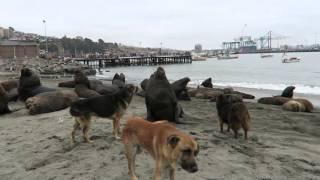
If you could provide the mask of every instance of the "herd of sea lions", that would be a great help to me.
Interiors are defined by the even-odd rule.
[[[96,116],[113,119],[113,132],[116,138],[120,138],[120,120],[131,102],[132,96],[136,94],[145,98],[146,112],[146,118],[130,117],[124,129],[124,133],[122,137],[128,162],[130,176],[135,179],[134,169],[135,147],[141,146],[151,153],[157,163],[164,161],[170,162],[172,166],[170,170],[170,177],[174,177],[175,164],[179,162],[183,169],[189,172],[196,172],[198,169],[194,157],[199,153],[199,147],[196,142],[189,136],[175,129],[174,124],[185,123],[180,120],[184,115],[184,111],[179,101],[183,100],[188,101],[192,100],[191,97],[196,98],[207,99],[212,102],[216,102],[216,110],[219,118],[220,126],[220,132],[224,131],[223,125],[227,124],[227,131],[232,130],[235,138],[238,138],[238,130],[243,129],[245,139],[248,139],[248,132],[250,129],[251,119],[249,111],[242,99],[252,99],[256,98],[252,95],[236,91],[231,88],[213,88],[212,80],[210,77],[201,83],[201,87],[193,88],[188,88],[187,85],[190,81],[190,78],[186,77],[171,83],[168,80],[165,71],[162,67],[158,67],[156,71],[140,83],[141,89],[126,83],[125,75],[116,73],[112,80],[112,84],[105,84],[99,80],[89,80],[87,76],[81,71],[75,71],[73,80],[59,83],[57,87],[62,87],[65,89],[57,88],[51,88],[43,86],[38,75],[28,68],[22,68],[19,80],[11,80],[0,82],[0,114],[4,114],[12,112],[7,104],[11,101],[15,101],[19,100],[24,101],[30,115],[53,112],[70,107],[70,115],[75,118],[75,124],[71,134],[72,138],[72,142],[75,142],[75,134],[77,129],[81,128],[85,142],[92,142],[88,134],[92,116]],[[294,86],[288,86],[279,96],[265,97],[259,99],[258,103],[268,104],[282,106],[283,110],[298,112],[312,112],[314,108],[311,102],[306,99],[294,98]],[[156,172],[161,168],[156,166],[154,177],[158,178],[162,175]],[[183,158],[192,158],[190,162],[184,161]],[[159,144],[153,144],[159,140]],[[149,136],[151,139],[144,138]],[[158,155],[152,153],[159,153],[159,157]]]

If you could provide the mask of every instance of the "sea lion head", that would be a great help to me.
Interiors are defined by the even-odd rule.
[[[33,73],[31,69],[25,67],[21,69],[21,76],[28,77],[32,75]]]
[[[165,71],[162,67],[158,67],[156,71],[155,73],[154,71],[154,78],[160,80],[166,79],[166,76]]]

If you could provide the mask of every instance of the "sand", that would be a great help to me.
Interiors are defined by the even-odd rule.
[[[192,123],[185,125],[177,125],[178,129],[190,134],[197,140],[200,146],[200,151],[197,160],[200,170],[194,174],[190,174],[179,168],[176,174],[176,179],[194,180],[233,179],[241,179],[245,180],[256,179],[273,179],[277,180],[286,179],[320,179],[320,113],[318,108],[315,113],[299,113],[283,111],[280,106],[264,105],[253,102],[246,102],[252,119],[252,128],[249,132],[249,141],[244,141],[242,131],[239,139],[234,139],[232,133],[220,133],[215,103],[193,98],[190,102],[182,101],[181,104],[186,114],[182,121]],[[67,109],[56,112],[32,116],[28,115],[23,103],[10,103],[10,108],[17,111],[0,117],[0,180],[7,180],[21,179],[26,180],[34,180],[38,179],[45,180],[67,180],[71,179],[80,180],[129,180],[127,165],[122,143],[114,139],[112,133],[112,120],[96,118],[89,133],[94,143],[83,143],[79,130],[76,135],[77,144],[72,145],[70,135],[73,121]],[[140,180],[151,179],[154,163],[150,156],[145,152],[137,156],[136,172]],[[135,96],[121,123],[123,126],[128,116],[147,116],[143,98]],[[58,80],[43,83],[51,86],[56,84]]]

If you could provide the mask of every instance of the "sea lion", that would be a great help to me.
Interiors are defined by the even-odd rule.
[[[1,84],[0,85],[0,115],[3,114],[9,113],[11,112],[8,107],[9,98],[8,97],[7,93]]]
[[[21,71],[21,75],[19,79],[19,85],[18,89],[19,97],[22,101],[24,101],[28,98],[44,92],[56,91],[56,89],[48,88],[41,85],[40,79],[31,69],[27,68],[23,68]]]
[[[102,81],[95,79],[91,79],[93,80],[89,80],[90,85],[90,89],[95,90],[96,92],[97,87],[101,85],[103,85]]]
[[[33,97],[28,98],[26,101],[26,108],[29,109],[29,114],[32,115],[46,113],[52,112],[64,109],[68,107],[74,102],[79,99],[78,98],[77,94],[73,91],[69,90],[57,90],[57,91],[41,93]]]
[[[224,94],[223,90],[221,89],[205,88],[190,88],[188,89],[188,93],[191,97],[195,97],[201,99],[215,99],[218,95],[223,94]]]
[[[90,83],[88,77],[82,72],[84,71],[79,70],[77,71],[75,71],[74,79],[75,85],[80,84],[82,84],[86,86],[90,89]]]
[[[17,101],[19,98],[18,88],[14,88],[9,91],[7,93],[9,100],[9,102],[13,101]]]
[[[273,97],[263,97],[259,99],[258,98],[258,103],[264,104],[277,105],[279,106],[282,105],[292,99],[284,97],[279,96],[275,96]]]
[[[312,103],[306,99],[297,98],[299,99],[294,99],[294,101],[296,101],[304,105],[305,109],[305,112],[312,112],[314,108],[314,107]]]
[[[58,87],[74,88],[75,88],[75,81],[73,80],[71,81],[66,81],[58,83]],[[90,87],[92,90],[96,90],[97,86],[104,84],[102,82],[102,81],[94,79],[90,80],[89,79]]]
[[[296,86],[289,86],[285,88],[282,93],[281,96],[282,97],[292,98],[293,96],[294,91],[295,87]]]
[[[117,86],[115,85],[105,84],[101,84],[103,85],[98,85],[96,89],[97,92],[102,95],[112,94],[117,92],[121,89]]]
[[[179,100],[191,100],[186,87],[188,83],[190,80],[190,78],[186,77],[183,78],[176,81],[171,84],[172,87],[175,92],[176,96]]]
[[[75,91],[79,97],[86,98],[97,96],[101,95],[97,92],[88,88],[86,85],[82,84],[77,84],[75,87]]]
[[[8,81],[4,81],[0,82],[0,83],[4,89],[8,92],[13,89],[16,88],[18,88],[18,85],[19,81],[17,80],[6,80]]]
[[[164,69],[162,67],[158,67],[157,69],[150,78],[146,90],[145,100],[147,111],[147,118],[149,121],[166,120],[172,122],[179,123],[179,117],[182,110],[179,106],[175,93],[171,85],[167,79]]]
[[[8,80],[6,81],[0,82],[0,86],[1,84],[2,86],[7,93],[8,98],[9,102],[12,101],[17,101],[18,97],[19,97],[18,94],[18,89],[17,91],[18,85],[18,80]]]
[[[145,91],[148,84],[149,79],[144,79],[140,84],[141,87],[143,91]]]
[[[213,78],[209,78],[205,80],[201,83],[201,86],[209,88],[213,88],[212,79]]]
[[[287,102],[282,105],[282,109],[284,110],[296,112],[302,112],[306,111],[306,110],[305,106],[301,103],[297,101],[293,100],[291,100]]]
[[[113,78],[112,83],[114,85],[118,86],[120,88],[124,88],[125,84],[125,76],[122,72],[120,75],[117,73],[116,73]]]
[[[74,88],[75,86],[75,81],[74,80],[70,81],[66,81],[58,83],[58,87],[59,87]]]

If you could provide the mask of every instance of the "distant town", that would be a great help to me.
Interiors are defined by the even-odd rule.
[[[186,51],[176,50],[161,47],[157,48],[140,47],[128,46],[113,42],[104,42],[101,38],[96,42],[88,38],[77,36],[73,38],[67,37],[65,36],[61,38],[40,35],[32,33],[27,33],[16,30],[12,27],[4,28],[0,26],[0,58],[31,58],[38,57],[55,58],[68,57],[77,58],[100,57],[108,57],[112,58],[119,57],[147,56],[164,55],[176,55],[189,53],[201,56],[208,57],[227,52],[236,54],[255,53],[264,53],[293,52],[307,52],[320,51],[320,45],[316,43],[311,45],[281,45],[278,47],[273,47],[273,41],[286,38],[271,31],[267,32],[264,36],[254,38],[250,36],[241,36],[230,41],[222,42],[221,49],[203,49],[201,44],[196,44],[193,50]]]

